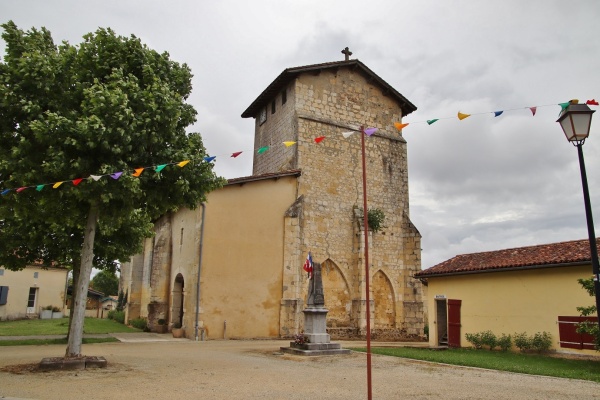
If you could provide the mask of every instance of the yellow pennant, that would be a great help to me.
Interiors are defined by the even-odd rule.
[[[180,162],[177,164],[179,167],[183,167],[189,163],[190,161],[191,160],[187,160]]]
[[[466,114],[459,112],[458,111],[458,116],[459,120],[462,120],[471,116],[471,114]]]
[[[298,142],[292,141],[286,141],[282,143],[287,147],[289,147],[297,143]]]
[[[395,122],[394,125],[398,130],[400,130],[409,125],[409,123],[405,123]]]
[[[60,181],[62,182],[57,182],[52,186],[54,190],[55,189],[57,188],[65,181]]]

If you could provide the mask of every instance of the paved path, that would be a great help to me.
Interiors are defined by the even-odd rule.
[[[105,356],[109,363],[107,369],[69,371],[33,372],[21,369],[23,364],[35,364],[45,357],[55,357],[64,354],[64,345],[0,347],[0,397],[45,400],[61,399],[128,400],[132,398],[153,399],[265,399],[300,400],[313,399],[344,400],[365,399],[367,392],[366,369],[366,354],[353,352],[347,355],[307,357],[282,354],[278,348],[289,345],[289,341],[273,340],[213,340],[198,342],[161,335],[141,333],[118,335],[120,339],[128,342],[83,345],[83,354],[90,356]],[[497,400],[600,399],[600,384],[580,380],[551,378],[437,364],[377,355],[372,356],[372,383],[374,399],[492,399]],[[340,342],[344,348],[364,346],[364,342]]]

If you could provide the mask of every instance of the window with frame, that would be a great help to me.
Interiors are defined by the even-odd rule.
[[[284,105],[287,101],[287,92],[285,88],[281,93],[282,105]]]
[[[28,308],[33,307],[35,307],[36,298],[37,292],[37,288],[35,287],[30,287],[27,306]]]
[[[7,303],[8,289],[10,288],[7,286],[0,286],[0,305],[6,305]]]

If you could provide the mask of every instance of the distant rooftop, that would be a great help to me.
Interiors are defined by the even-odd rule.
[[[581,265],[591,263],[589,239],[571,241],[493,251],[459,255],[415,274],[417,278],[489,272],[518,269],[529,269],[573,265]],[[600,253],[600,237],[596,242]]]
[[[414,111],[418,108],[395,89],[361,62],[357,59],[344,61],[333,62],[288,68],[283,71],[254,101],[242,114],[242,118],[247,118],[256,117],[259,111],[264,107],[285,87],[301,73],[311,72],[316,74],[324,70],[334,70],[344,67],[353,68],[364,75],[368,79],[380,87],[384,95],[389,96],[396,100],[401,106],[403,117]]]

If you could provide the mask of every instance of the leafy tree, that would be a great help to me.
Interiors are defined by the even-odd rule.
[[[214,175],[211,164],[203,161],[205,150],[199,133],[186,133],[186,128],[195,122],[196,112],[186,101],[191,91],[191,72],[187,65],[171,61],[167,52],[161,54],[146,47],[138,38],[117,36],[111,29],[100,29],[84,36],[84,41],[76,46],[64,42],[57,47],[47,29],[22,31],[11,21],[2,25],[6,54],[0,65],[0,159],[0,263],[10,269],[17,270],[32,262],[73,266],[74,273],[74,303],[66,356],[80,356],[86,298],[92,268],[114,268],[115,260],[125,261],[141,249],[142,238],[152,236],[152,222],[160,216],[183,207],[195,208],[208,192],[222,185],[223,180]],[[134,168],[147,167],[141,175],[133,176]],[[175,163],[191,159],[188,166],[180,168]]]
[[[594,338],[595,345],[597,350],[600,350],[600,330],[597,323],[585,322],[581,322],[578,326],[577,332],[582,333],[586,333],[592,335]],[[586,279],[578,279],[578,281],[583,288],[587,291],[590,296],[594,297],[595,295],[594,285],[593,278]],[[581,316],[588,316],[596,314],[597,310],[595,305],[585,307],[577,307],[577,310],[580,312]]]
[[[119,280],[114,271],[106,270],[102,270],[95,275],[90,282],[90,286],[94,289],[103,293],[107,296],[115,295],[119,294],[118,293]]]

